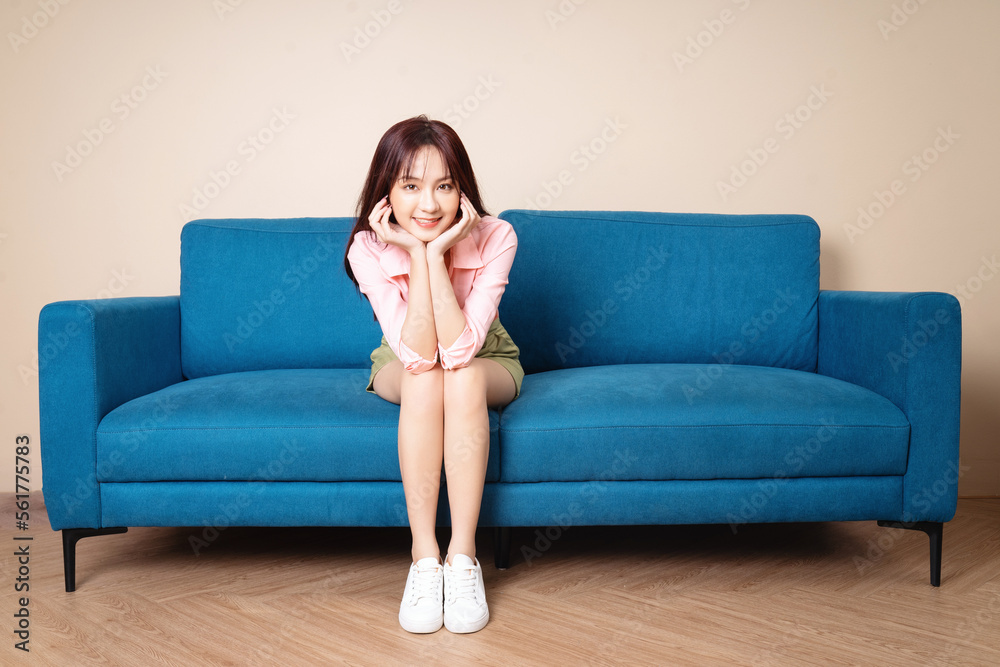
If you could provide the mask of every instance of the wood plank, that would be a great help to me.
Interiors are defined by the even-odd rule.
[[[488,664],[556,665],[851,664],[1000,664],[1000,499],[962,499],[955,519],[946,525],[942,587],[928,585],[928,539],[923,533],[879,528],[872,522],[748,525],[733,533],[728,526],[575,527],[562,532],[526,563],[519,548],[535,545],[535,529],[515,529],[511,569],[499,572],[492,565],[492,529],[482,529],[477,539],[492,617],[486,629],[472,635],[454,635],[443,629],[431,635],[412,635],[398,627],[397,612],[409,562],[409,534],[406,528],[229,528],[196,555],[187,539],[201,528],[131,528],[127,534],[87,538],[78,543],[78,591],[64,593],[60,535],[49,529],[40,494],[31,495],[31,664],[124,664],[419,664],[452,659]],[[12,584],[19,567],[9,547],[0,563],[0,603],[9,619],[18,602]],[[0,498],[3,539],[13,545],[12,493]],[[2,665],[23,657],[8,636],[0,655]],[[447,528],[438,533],[446,546]]]

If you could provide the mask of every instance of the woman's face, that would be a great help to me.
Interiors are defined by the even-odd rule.
[[[446,166],[438,150],[429,146],[422,149],[415,157],[410,176],[401,176],[393,185],[389,194],[389,199],[396,222],[412,235],[425,243],[434,240],[454,222],[460,206],[460,195],[457,185],[448,175]]]

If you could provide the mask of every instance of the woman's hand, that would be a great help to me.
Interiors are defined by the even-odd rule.
[[[377,203],[369,217],[369,222],[372,229],[381,242],[399,247],[411,254],[420,249],[425,244],[407,231],[399,224],[390,222],[392,212],[387,195]]]
[[[481,220],[481,218],[463,192],[460,196],[460,207],[463,213],[463,217],[435,239],[427,243],[427,254],[442,257],[453,246],[463,239],[467,237]]]

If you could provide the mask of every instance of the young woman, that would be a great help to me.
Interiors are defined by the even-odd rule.
[[[399,614],[400,625],[409,632],[435,632],[443,624],[452,632],[476,632],[487,624],[489,616],[475,540],[489,450],[488,407],[504,406],[518,397],[523,376],[518,349],[498,320],[498,307],[518,243],[510,224],[485,212],[469,157],[457,134],[448,125],[419,116],[394,124],[379,141],[356,210],[356,222],[345,255],[345,270],[370,303],[383,332],[381,346],[371,353],[372,367],[367,390],[399,406],[398,452],[412,541],[411,562]],[[442,462],[451,513],[451,539],[443,563],[435,531]]]

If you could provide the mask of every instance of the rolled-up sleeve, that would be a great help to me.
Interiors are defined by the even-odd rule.
[[[432,360],[425,359],[401,341],[401,330],[406,317],[407,305],[398,286],[381,269],[378,256],[370,241],[366,237],[367,232],[358,232],[347,255],[360,289],[367,297],[378,320],[390,348],[408,371],[414,374],[418,374],[434,368],[438,362],[438,351]]]
[[[440,358],[442,367],[446,369],[454,369],[468,366],[482,348],[487,333],[498,312],[498,307],[508,281],[508,276],[516,253],[517,243],[516,235],[511,225],[505,221],[500,220],[490,228],[488,236],[481,240],[480,251],[484,266],[475,278],[471,290],[462,309],[466,319],[466,327],[457,339],[446,349],[439,342],[437,354]]]

